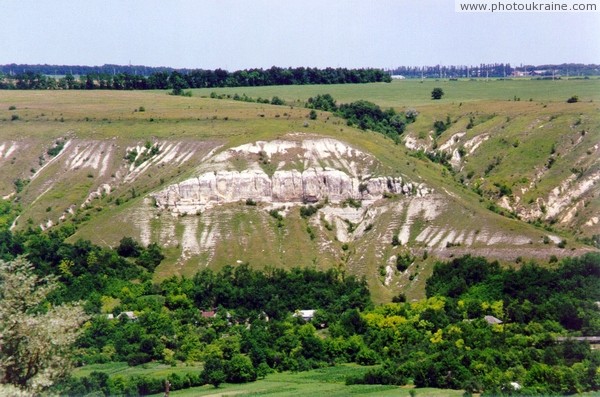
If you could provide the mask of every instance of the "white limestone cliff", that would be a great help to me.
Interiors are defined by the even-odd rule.
[[[170,186],[152,195],[158,207],[175,213],[186,214],[198,213],[216,205],[250,199],[257,202],[289,204],[312,203],[327,200],[331,203],[336,204],[348,199],[361,200],[367,204],[379,199],[386,194],[397,194],[422,196],[429,192],[423,185],[416,186],[400,177],[372,177],[370,167],[377,162],[372,156],[355,149],[342,142],[328,138],[323,139],[281,140],[269,142],[257,142],[229,149],[213,156],[200,166],[198,176]],[[270,176],[257,164],[255,156],[260,155],[272,159],[278,155],[280,164],[276,171]],[[229,160],[233,157],[245,156],[248,160],[248,168],[241,171],[231,170]],[[296,169],[284,169],[287,162],[301,162],[304,166],[303,172]]]
[[[302,172],[295,170],[286,170],[276,171],[271,178],[263,170],[224,171],[208,172],[169,187],[153,195],[157,206],[175,213],[197,213],[218,204],[230,203],[248,199],[269,203],[312,203],[327,199],[330,203],[339,203],[347,199],[373,201],[382,198],[385,193],[409,195],[413,193],[413,184],[404,182],[401,177],[374,177],[362,181],[339,170],[310,168]],[[417,195],[426,195],[427,189],[421,186],[414,189]]]

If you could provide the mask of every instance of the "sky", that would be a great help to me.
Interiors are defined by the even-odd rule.
[[[455,13],[454,0],[110,0],[63,1],[59,0],[2,0],[0,16],[0,65],[10,63],[88,65],[119,64],[234,70],[250,68],[287,67],[382,67],[437,65],[477,65],[484,63],[534,64],[565,63],[600,63],[600,13]]]

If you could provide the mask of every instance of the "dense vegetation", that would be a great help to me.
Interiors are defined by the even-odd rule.
[[[131,365],[151,360],[167,361],[205,361],[204,372],[183,377],[171,376],[172,383],[180,386],[251,381],[271,371],[291,370],[296,371],[348,362],[379,366],[359,376],[349,376],[346,383],[390,384],[401,385],[412,382],[418,387],[437,387],[483,391],[487,394],[515,391],[511,382],[518,383],[523,394],[551,393],[569,394],[599,388],[600,355],[586,342],[569,341],[557,343],[556,336],[567,335],[598,335],[600,324],[595,303],[600,297],[600,255],[591,254],[577,259],[567,259],[556,269],[546,269],[529,263],[519,270],[504,269],[481,258],[464,257],[448,263],[438,263],[427,287],[428,298],[424,301],[392,303],[369,309],[367,291],[361,283],[332,271],[324,273],[306,270],[260,272],[243,265],[216,273],[207,270],[190,279],[172,278],[158,285],[139,286],[136,291],[128,290],[130,297],[121,296],[119,305],[112,308],[114,313],[127,309],[138,312],[138,321],[111,320],[97,316],[80,341],[81,359],[92,362],[127,359]],[[118,387],[133,387],[140,392],[150,383],[156,393],[162,389],[162,382],[141,377],[119,382],[105,380],[112,393],[119,391]],[[319,308],[315,319],[307,323],[291,315],[294,308]],[[215,318],[203,318],[201,310],[218,306]],[[71,390],[82,390],[85,379],[70,382]]]
[[[133,366],[154,361],[168,364],[204,362],[203,371],[179,373],[175,367],[168,377],[174,390],[196,385],[251,382],[273,371],[299,371],[351,362],[375,367],[346,378],[346,383],[405,385],[459,389],[487,394],[511,393],[540,394],[570,394],[600,388],[600,354],[585,341],[558,341],[559,336],[594,336],[600,334],[600,318],[596,302],[600,301],[600,253],[565,259],[553,269],[526,262],[520,269],[502,268],[498,263],[468,256],[436,264],[426,287],[427,300],[408,302],[400,298],[386,304],[373,307],[365,281],[336,270],[294,269],[253,269],[247,264],[227,266],[217,272],[205,269],[191,278],[172,277],[159,283],[152,282],[151,273],[163,257],[159,246],[144,247],[131,238],[123,238],[115,249],[96,246],[87,241],[65,242],[72,230],[66,227],[47,232],[29,230],[12,233],[7,227],[11,212],[4,208],[5,220],[0,241],[0,259],[10,261],[23,254],[35,265],[38,275],[55,274],[60,285],[48,296],[53,305],[85,299],[84,307],[91,320],[85,324],[73,358],[78,364],[125,362]],[[143,376],[113,377],[99,371],[80,378],[69,378],[55,389],[68,394],[130,395],[162,392],[164,379]],[[316,310],[312,319],[305,321],[296,310]]]
[[[350,127],[355,125],[364,130],[369,129],[381,133],[399,143],[399,136],[405,131],[406,125],[415,121],[418,114],[416,110],[408,110],[405,112],[397,112],[391,108],[383,110],[377,105],[371,102],[365,100],[361,100],[346,104],[338,105],[335,99],[329,94],[325,94],[314,97],[310,97],[305,105],[308,108],[333,112],[347,120],[347,123]]]
[[[127,71],[116,73],[104,70],[96,72],[90,71],[76,79],[72,71],[66,72],[64,77],[54,78],[40,71],[26,70],[16,74],[0,74],[0,89],[81,89],[85,90],[96,89],[131,90],[164,89],[173,89],[176,94],[184,89],[195,88],[264,86],[275,85],[336,84],[387,82],[391,80],[390,76],[381,69],[367,68],[363,69],[329,68],[322,69],[301,67],[293,68],[282,68],[274,66],[268,69],[250,69],[231,72],[222,69],[210,70],[199,69],[180,71],[158,71],[147,76]]]
[[[411,378],[417,387],[463,388],[469,391],[483,391],[487,394],[516,392],[511,382],[518,383],[521,388],[519,394],[571,394],[585,390],[597,390],[600,385],[598,373],[600,355],[585,342],[568,341],[558,344],[556,337],[560,335],[598,335],[600,325],[596,303],[600,297],[600,254],[590,254],[576,259],[565,259],[557,269],[542,268],[532,263],[527,264],[518,270],[500,268],[497,263],[489,263],[484,258],[463,257],[448,263],[438,263],[431,278],[427,282],[427,300],[422,302],[390,304],[381,306],[363,316],[366,329],[364,336],[366,343],[383,361],[382,367],[350,382],[404,384]]]

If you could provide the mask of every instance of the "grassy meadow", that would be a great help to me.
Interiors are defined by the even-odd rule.
[[[365,395],[390,396],[409,396],[410,387],[401,387],[385,385],[345,385],[345,380],[347,376],[366,373],[373,366],[361,366],[354,364],[344,364],[335,366],[295,373],[291,372],[272,373],[254,382],[242,384],[232,384],[224,383],[218,388],[208,385],[181,390],[172,391],[171,395],[176,397],[209,396],[261,396],[265,395],[288,396],[308,395],[315,396],[343,396],[352,395],[361,396]],[[157,379],[166,379],[170,374],[175,373],[182,376],[188,373],[197,373],[202,371],[202,365],[184,365],[180,364],[175,367],[159,363],[152,363],[131,367],[124,363],[108,363],[88,365],[76,369],[73,375],[77,377],[89,376],[93,371],[100,371],[106,373],[112,378],[120,377],[126,379],[137,376],[144,376]],[[461,396],[463,391],[427,388],[415,389],[420,396],[442,397]]]
[[[224,384],[216,389],[212,386],[197,387],[179,391],[173,391],[171,395],[177,397],[208,396],[261,396],[272,395],[284,397],[301,396],[346,396],[350,395],[357,396],[410,396],[411,387],[402,387],[383,385],[345,385],[345,378],[349,375],[355,375],[366,372],[370,367],[363,367],[352,364],[348,364],[296,373],[285,372],[269,374],[264,378],[252,383],[242,384]],[[417,396],[443,397],[462,396],[463,392],[458,390],[445,390],[429,388],[415,389]]]
[[[594,78],[587,80],[553,80],[511,79],[507,80],[491,79],[460,80],[456,81],[427,79],[423,81],[417,80],[395,80],[390,83],[381,83],[307,86],[298,85],[292,86],[242,87],[196,89],[192,90],[194,96],[208,96],[213,92],[226,95],[243,94],[253,98],[270,98],[278,96],[288,102],[304,103],[309,97],[329,93],[341,104],[363,99],[369,100],[383,107],[402,108],[449,102],[505,101],[519,99],[523,101],[565,101],[572,95],[578,95],[581,101],[600,100],[600,79]],[[442,88],[445,94],[441,101],[431,101],[431,91],[436,87]]]

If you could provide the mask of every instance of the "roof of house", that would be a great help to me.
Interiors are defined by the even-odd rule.
[[[138,319],[137,318],[133,311],[123,311],[125,312],[121,312],[117,317],[119,319],[123,318],[121,317],[126,317],[132,320]]]
[[[503,321],[495,317],[490,315],[486,315],[484,318],[485,321],[489,324],[502,324],[503,322]]]
[[[204,318],[214,318],[216,315],[216,311],[212,310],[208,311],[203,311],[201,312],[201,316]]]
[[[316,310],[310,309],[308,310],[298,310],[292,315],[295,317],[300,317],[304,319],[311,319],[314,317]]]
[[[584,337],[556,337],[556,341],[561,342],[570,341],[568,340],[579,341],[585,341],[596,344],[596,343],[600,343],[600,336],[588,336]]]

